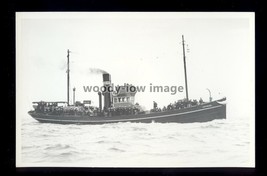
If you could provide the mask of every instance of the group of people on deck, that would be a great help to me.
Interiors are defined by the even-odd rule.
[[[195,100],[197,99],[192,100],[188,100],[188,101],[185,99],[176,101],[173,103],[168,104],[168,105],[163,107],[162,109],[158,107],[157,103],[154,100],[153,103],[153,109],[151,109],[151,112],[158,112],[172,110],[177,109],[181,109],[194,106],[199,105],[204,103],[204,102],[201,97],[199,101]]]
[[[104,111],[104,116],[112,116],[127,115],[133,115],[140,114],[142,111],[138,108],[134,106],[135,107],[125,107],[109,108],[104,108],[103,113]]]
[[[102,111],[97,107],[90,106],[88,107],[83,104],[75,104],[74,106],[70,106],[62,107],[64,106],[59,106],[55,103],[39,102],[37,106],[35,106],[35,111],[40,113],[44,113],[58,115],[68,114],[69,115],[73,115],[100,116],[109,116],[130,115],[134,115],[138,114],[145,113],[144,111],[139,108],[139,104],[136,103],[133,107],[127,107],[107,108],[105,107]],[[191,107],[205,103],[204,102],[201,97],[198,102],[196,99],[187,101],[186,99],[176,101],[167,105],[162,108],[159,108],[157,103],[153,100],[153,109],[150,110],[150,112],[159,112],[186,108]]]
[[[89,106],[85,106],[82,104],[76,104],[72,106],[59,106],[57,105],[59,104],[55,103],[39,102],[34,108],[37,113],[42,113],[54,115],[82,115],[95,116],[97,115],[99,111],[97,107]]]

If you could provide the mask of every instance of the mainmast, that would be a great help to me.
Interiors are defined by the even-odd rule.
[[[184,67],[185,81],[186,95],[186,101],[190,100],[189,99],[188,97],[188,93],[187,78],[186,63],[185,49],[184,44],[184,37],[182,34],[182,39],[183,51],[183,55]]]
[[[69,54],[70,52],[68,48],[67,53],[67,104],[69,107],[69,85],[70,77],[69,72],[70,74],[69,63]]]

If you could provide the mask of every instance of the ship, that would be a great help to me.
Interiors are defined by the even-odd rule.
[[[186,96],[185,98],[167,106],[162,108],[157,107],[157,103],[153,101],[153,109],[147,111],[137,103],[135,103],[135,97],[136,91],[127,91],[134,86],[130,84],[125,84],[119,88],[120,92],[114,92],[108,91],[98,92],[99,102],[99,106],[97,107],[90,106],[92,101],[86,99],[82,102],[73,100],[73,104],[70,104],[69,97],[69,79],[70,75],[69,64],[69,58],[70,50],[67,51],[67,101],[49,102],[41,101],[33,103],[34,110],[29,111],[28,114],[37,121],[44,123],[69,124],[95,124],[118,123],[123,123],[127,122],[134,123],[185,123],[206,122],[218,119],[226,119],[226,97],[223,97],[217,100],[212,101],[212,98],[210,94],[209,102],[204,102],[202,99],[198,101],[196,100],[190,100],[188,95],[187,76],[186,66],[185,45],[184,37],[182,34],[182,43],[185,81],[185,86]],[[111,75],[105,72],[102,74],[103,78],[103,84],[107,91],[111,85]],[[75,88],[73,88],[73,95],[75,95]],[[102,108],[102,100],[104,105]]]

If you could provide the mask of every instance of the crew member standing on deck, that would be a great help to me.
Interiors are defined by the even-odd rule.
[[[157,104],[154,100],[153,102],[153,109],[156,110],[157,108]]]
[[[202,98],[200,98],[199,103],[199,104],[203,104],[203,102]]]

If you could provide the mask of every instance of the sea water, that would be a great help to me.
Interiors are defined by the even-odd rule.
[[[189,123],[185,124],[173,123],[151,123],[147,124],[141,123],[118,123],[98,125],[83,125],[73,124],[67,125],[43,123],[36,121],[29,116],[25,116],[21,121],[20,141],[17,145],[18,149],[17,157],[20,161],[20,166],[63,166],[86,167],[203,167],[209,167],[250,166],[253,162],[253,155],[251,149],[253,145],[250,136],[250,125],[246,118],[236,118],[218,120],[202,123]]]

